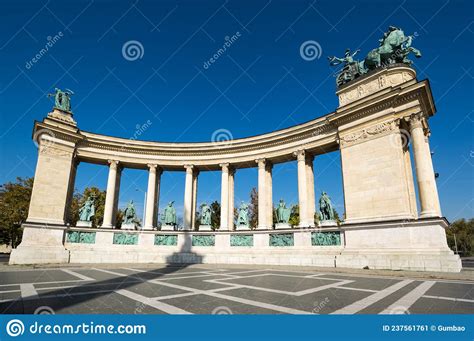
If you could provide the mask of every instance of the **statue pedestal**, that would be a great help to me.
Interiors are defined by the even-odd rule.
[[[250,227],[247,225],[238,225],[238,223],[235,227],[235,230],[250,230]]]
[[[121,229],[124,230],[136,230],[137,228],[136,224],[132,223],[128,223],[130,224],[122,224]]]
[[[162,225],[161,227],[161,231],[175,231],[176,229],[177,228],[173,225]]]
[[[76,226],[77,227],[92,227],[92,222],[90,221],[77,221]]]
[[[332,227],[337,226],[337,222],[333,220],[327,220],[323,221],[320,221],[319,224],[320,227]]]
[[[287,223],[276,223],[275,225],[275,229],[291,229],[291,226]]]
[[[199,231],[212,231],[212,229],[211,225],[199,225]]]
[[[73,118],[72,112],[68,112],[54,107],[52,112],[48,113],[47,118],[60,123],[75,127],[77,127],[77,123],[76,122]]]

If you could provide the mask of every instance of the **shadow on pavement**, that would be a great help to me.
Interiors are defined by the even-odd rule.
[[[109,279],[96,281],[78,285],[71,288],[59,288],[54,291],[45,293],[38,296],[19,298],[14,299],[0,303],[0,314],[33,314],[35,310],[41,307],[50,308],[56,313],[61,313],[62,310],[93,300],[99,299],[103,296],[108,295],[118,290],[123,290],[135,285],[159,278],[166,275],[185,269],[191,264],[196,263],[202,263],[202,256],[196,253],[190,251],[192,243],[191,236],[185,231],[185,240],[179,251],[167,257],[166,262],[167,265],[149,270],[128,275],[118,276]],[[123,308],[130,310],[121,313],[137,313],[134,309],[136,307],[124,306]],[[113,302],[108,302],[113,310],[113,304],[120,305],[120,302]],[[97,312],[91,307],[91,313]],[[146,312],[143,308],[138,313]],[[49,309],[43,309],[46,313]],[[184,260],[186,263],[179,263]],[[84,270],[90,270],[85,267]],[[85,294],[76,294],[81,292]]]

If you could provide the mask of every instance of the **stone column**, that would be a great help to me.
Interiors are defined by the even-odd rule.
[[[304,150],[299,150],[293,154],[297,157],[298,181],[298,187],[299,207],[300,227],[305,227],[309,226],[308,219],[308,193],[306,165],[306,159]]]
[[[228,193],[229,191],[228,208],[228,230],[234,230],[234,183],[235,169],[231,168],[230,170],[229,168],[229,188]]]
[[[193,165],[185,165],[186,173],[185,182],[184,205],[183,221],[184,225],[184,230],[190,230],[192,226],[192,213],[193,191]]]
[[[156,187],[157,171],[157,165],[149,164],[149,172],[147,192],[146,199],[145,220],[143,230],[152,230],[154,226],[155,203],[156,201],[156,191],[157,185]]]
[[[77,172],[77,168],[80,162],[76,159],[74,159],[72,164],[69,182],[67,197],[65,215],[66,223],[71,223],[72,219],[72,211],[71,213],[72,202],[74,195],[74,189],[76,176]]]
[[[155,191],[155,198],[153,212],[153,226],[156,227],[158,226],[159,210],[160,190],[161,180],[161,176],[163,172],[162,168],[158,167],[157,168],[156,172]]]
[[[197,192],[198,180],[199,170],[196,169],[193,173],[193,198],[192,205],[191,224],[192,230],[194,230],[196,226],[195,227],[196,222],[196,218],[197,200]]]
[[[221,174],[221,204],[220,227],[221,230],[228,230],[229,228],[228,223],[229,225],[229,163],[224,163],[220,165],[222,169]]]
[[[266,224],[267,228],[272,228],[273,226],[273,203],[272,182],[272,170],[273,166],[270,162],[266,162],[266,179],[265,184],[266,188],[266,217],[267,215]]]
[[[109,166],[109,172],[107,185],[105,205],[103,222],[101,226],[103,228],[113,228],[115,221],[115,216],[118,199],[119,194],[118,187],[120,183],[120,175],[119,162],[114,160],[108,160]]]
[[[268,228],[267,223],[268,216],[267,215],[267,208],[266,204],[267,200],[266,184],[267,180],[266,159],[258,159],[256,161],[258,165],[258,222],[257,229],[264,229]]]
[[[416,172],[421,211],[420,215],[422,218],[427,217],[438,217],[442,216],[440,208],[439,200],[432,161],[428,139],[424,132],[422,114],[418,113],[410,117],[410,128]]]
[[[307,221],[311,227],[315,226],[314,222],[315,206],[315,201],[314,178],[314,171],[313,167],[314,155],[307,155],[306,160],[306,168],[307,184],[307,188],[308,196],[307,194],[308,205],[307,210],[308,216]]]

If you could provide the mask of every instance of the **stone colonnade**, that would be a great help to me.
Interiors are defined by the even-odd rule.
[[[408,125],[413,149],[413,156],[415,163],[415,170],[419,193],[419,199],[422,218],[442,216],[439,201],[428,139],[430,133],[423,125],[423,114],[419,112],[406,117],[405,121]],[[314,155],[303,149],[299,149],[292,154],[297,161],[298,197],[300,220],[299,227],[314,227],[314,219],[316,204],[314,186],[314,172],[313,167]],[[272,172],[273,165],[270,159],[261,158],[255,160],[258,171],[258,229],[271,229],[273,225]],[[237,168],[229,163],[222,163],[218,165],[221,170],[221,203],[220,230],[234,230],[234,178]],[[124,166],[117,160],[108,160],[109,171],[107,185],[107,191],[102,228],[114,228],[120,187],[121,173]],[[147,164],[149,174],[145,208],[144,230],[151,230],[158,226],[158,207],[162,169],[158,164]],[[197,189],[199,170],[195,165],[188,164],[183,166],[186,172],[185,179],[184,204],[183,218],[185,231],[195,229],[195,216],[197,208]],[[69,185],[70,190],[74,187]]]
[[[274,164],[297,159],[298,195],[300,222],[299,227],[313,227],[316,207],[313,162],[315,156],[329,151],[340,150],[345,205],[346,223],[442,217],[428,140],[429,135],[428,118],[435,112],[427,82],[417,82],[413,70],[404,66],[385,70],[338,90],[340,106],[335,112],[301,125],[271,133],[224,143],[188,143],[178,144],[132,141],[80,131],[70,114],[55,110],[42,122],[36,122],[35,131],[40,147],[28,222],[65,224],[69,202],[74,185],[75,170],[78,162],[108,163],[109,169],[104,217],[102,228],[113,228],[115,224],[122,170],[125,166],[149,170],[144,226],[145,231],[157,226],[160,179],[163,171],[185,170],[184,210],[183,214],[184,230],[194,230],[199,170],[221,170],[221,230],[233,230],[234,194],[234,177],[239,168],[258,167],[258,230],[273,229],[272,170]],[[368,98],[389,85],[398,87],[390,90],[391,100],[376,101]],[[411,141],[419,199],[420,216],[418,215],[408,141]],[[60,169],[57,177],[52,175]]]
[[[428,120],[436,111],[428,81],[417,81],[415,70],[399,65],[376,70],[342,86],[336,91],[340,104],[333,112],[299,125],[261,135],[224,142],[172,143],[131,140],[81,131],[71,114],[55,109],[41,122],[35,122],[34,134],[39,150],[28,218],[23,227],[22,243],[11,253],[10,264],[67,263],[70,259],[88,261],[92,259],[105,262],[112,260],[147,262],[159,259],[181,262],[205,262],[319,265],[322,258],[327,260],[326,265],[359,268],[459,271],[461,267],[460,259],[448,247],[444,230],[448,225],[441,212],[428,138],[430,134]],[[104,218],[101,228],[94,231],[66,225],[78,161],[109,165]],[[318,155],[340,150],[345,214],[344,221],[338,226],[321,225],[321,230],[305,230],[313,227],[316,204],[313,162]],[[122,170],[128,168],[149,170],[143,230],[126,232],[114,231]],[[296,159],[297,165],[300,229],[273,229],[272,171],[273,165]],[[185,171],[184,210],[184,231],[152,231],[157,225],[161,178],[163,171]],[[258,219],[256,231],[234,231],[234,177],[237,170],[250,167],[258,167]],[[220,227],[218,231],[194,231],[199,170],[221,171],[221,208]],[[65,241],[67,235],[87,234],[91,245],[73,244]],[[126,253],[121,243],[130,243]],[[337,245],[327,246],[332,237]],[[162,246],[165,240],[175,246]],[[196,249],[201,253],[189,258]]]
[[[299,150],[293,154],[297,160],[298,168],[297,174],[298,180],[298,201],[300,209],[300,223],[298,227],[314,227],[315,202],[314,179],[313,163],[314,157],[303,150]],[[258,229],[273,229],[273,196],[272,165],[271,161],[264,159],[256,159],[258,170]],[[219,165],[221,169],[221,199],[220,230],[234,230],[234,179],[236,168],[229,163],[223,163]],[[158,226],[158,217],[160,186],[163,169],[155,164],[148,164],[148,181],[145,207],[144,230],[152,230]],[[102,228],[113,228],[118,207],[121,173],[124,167],[116,160],[108,160],[109,171],[107,185],[107,190]],[[185,188],[184,192],[183,229],[192,231],[195,227],[195,217],[197,210],[197,189],[199,170],[193,165],[185,165]]]

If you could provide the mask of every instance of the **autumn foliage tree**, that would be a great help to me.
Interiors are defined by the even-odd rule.
[[[21,226],[27,219],[31,194],[33,185],[33,178],[22,178],[18,177],[15,182],[9,182],[0,186],[0,244],[7,244],[16,247],[21,241],[22,231]]]
[[[456,248],[461,257],[474,256],[474,219],[472,218],[468,220],[464,219],[460,219],[453,222],[446,231],[448,245],[452,250],[456,251]]]

